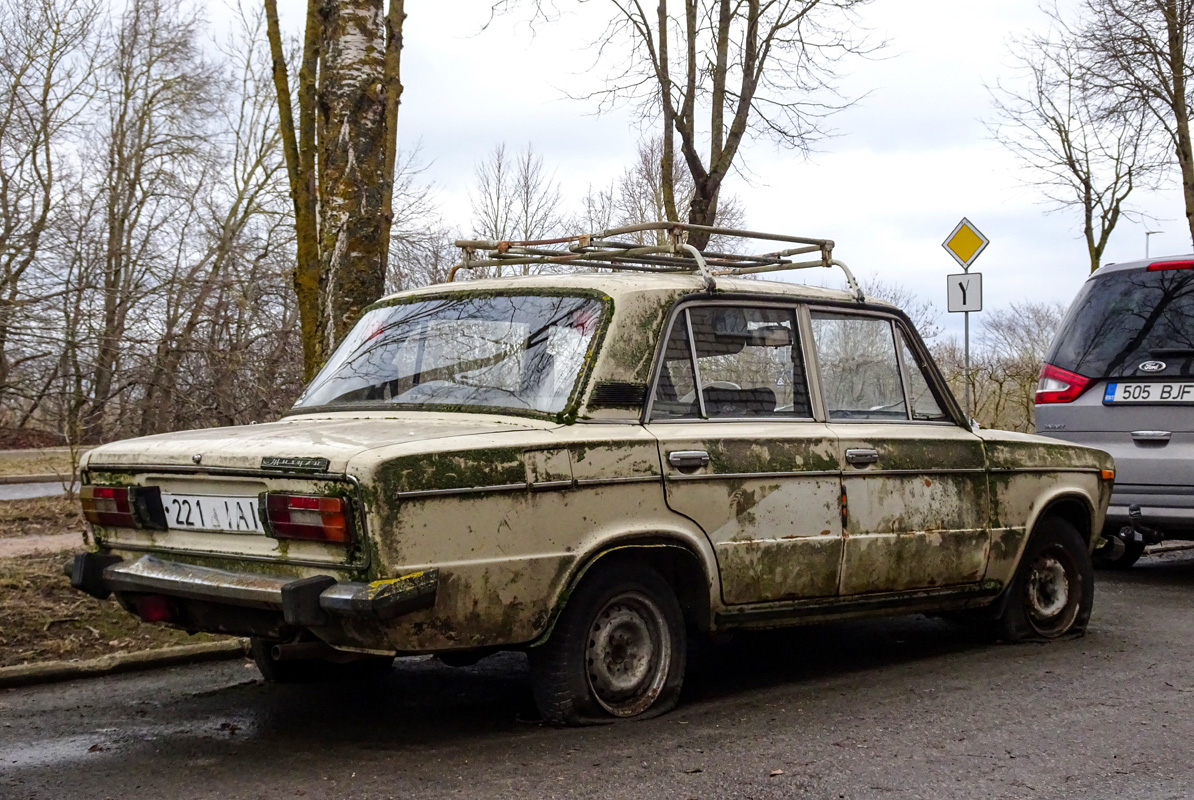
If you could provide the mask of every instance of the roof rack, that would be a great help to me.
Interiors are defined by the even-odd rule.
[[[707,290],[716,289],[715,277],[815,268],[838,267],[844,272],[850,288],[861,303],[865,297],[847,265],[831,257],[834,241],[672,222],[651,222],[562,238],[525,241],[458,240],[454,244],[462,250],[462,260],[449,271],[448,282],[452,281],[459,270],[536,264],[661,273],[697,273],[704,277]],[[789,243],[798,246],[759,254],[725,253],[699,250],[686,242],[690,232],[703,232],[711,235]],[[646,233],[654,233],[654,243],[629,240]],[[817,253],[815,260],[796,261],[792,257]]]

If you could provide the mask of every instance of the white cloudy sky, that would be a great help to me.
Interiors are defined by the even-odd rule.
[[[1042,23],[1036,0],[875,0],[866,15],[872,29],[890,42],[881,60],[855,62],[844,86],[851,93],[871,92],[865,100],[834,118],[838,135],[810,160],[762,142],[744,150],[751,180],[735,177],[726,186],[743,200],[750,228],[835,239],[837,255],[860,275],[877,274],[935,301],[949,330],[960,329],[959,315],[944,314],[945,274],[958,270],[940,243],[963,215],[973,221],[992,241],[974,268],[983,273],[987,309],[1023,299],[1070,300],[1086,275],[1087,259],[1077,217],[1068,212],[1047,213],[1023,169],[988,138],[981,119],[990,115],[989,85],[1006,73],[1008,37]],[[607,185],[631,159],[639,134],[631,114],[621,110],[597,118],[587,104],[565,98],[598,80],[585,45],[599,30],[605,4],[597,0],[583,4],[560,0],[558,6],[577,8],[560,25],[532,30],[515,18],[500,19],[485,33],[477,33],[489,0],[408,0],[400,136],[403,148],[419,143],[449,225],[468,226],[468,189],[475,165],[500,140],[517,149],[532,141],[569,196],[578,201],[590,185]],[[1138,195],[1136,205],[1154,216],[1151,254],[1190,252],[1178,189]],[[1145,223],[1124,221],[1113,238],[1104,260],[1121,261],[1143,257]],[[298,33],[304,0],[280,0],[283,25]]]

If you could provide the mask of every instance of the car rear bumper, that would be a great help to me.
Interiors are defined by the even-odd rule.
[[[304,628],[324,626],[346,618],[387,621],[434,605],[438,588],[438,570],[431,569],[390,580],[369,583],[340,581],[324,575],[298,579],[235,572],[168,561],[148,554],[130,562],[115,555],[86,553],[77,555],[68,565],[72,586],[100,599],[115,594],[122,600],[148,595],[164,596],[182,601],[280,613],[287,626]]]
[[[1116,483],[1107,515],[1107,523],[1118,525],[1130,525],[1129,510],[1132,505],[1140,506],[1141,521],[1149,525],[1162,527],[1168,532],[1194,532],[1194,487],[1178,486],[1162,486]]]

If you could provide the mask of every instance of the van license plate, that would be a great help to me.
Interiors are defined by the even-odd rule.
[[[1154,382],[1110,383],[1106,386],[1103,400],[1104,404],[1138,403],[1183,403],[1194,404],[1194,382],[1183,382],[1160,381]]]
[[[264,533],[258,514],[258,497],[225,497],[169,493],[162,492],[161,497],[169,529],[249,533]]]

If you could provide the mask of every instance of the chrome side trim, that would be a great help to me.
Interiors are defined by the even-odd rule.
[[[543,481],[533,483],[529,486],[532,491],[547,490],[561,488],[572,488],[575,482],[569,478],[565,480]]]
[[[692,475],[670,474],[666,477],[670,481],[685,481],[727,479],[769,479],[802,478],[837,477],[843,473],[839,470],[824,471],[769,472],[753,473],[709,473]]]
[[[989,468],[989,472],[1001,474],[1030,472],[1033,473],[1050,473],[1054,472],[1077,473],[1085,473],[1100,474],[1102,469],[1094,467],[1039,467],[1027,466],[1025,467],[995,467]]]
[[[529,485],[525,482],[508,484],[473,487],[465,487],[449,489],[433,489],[397,492],[397,498],[402,499],[407,499],[480,493],[507,492],[512,491],[527,490]]]
[[[578,487],[588,487],[606,485],[639,483],[652,482],[658,482],[662,480],[662,475],[649,475],[647,476],[634,476],[615,478],[577,479],[574,484]]]
[[[988,472],[985,468],[936,468],[914,469],[871,469],[865,468],[844,473],[845,477],[861,477],[890,475],[895,476],[902,475],[979,474]]]

